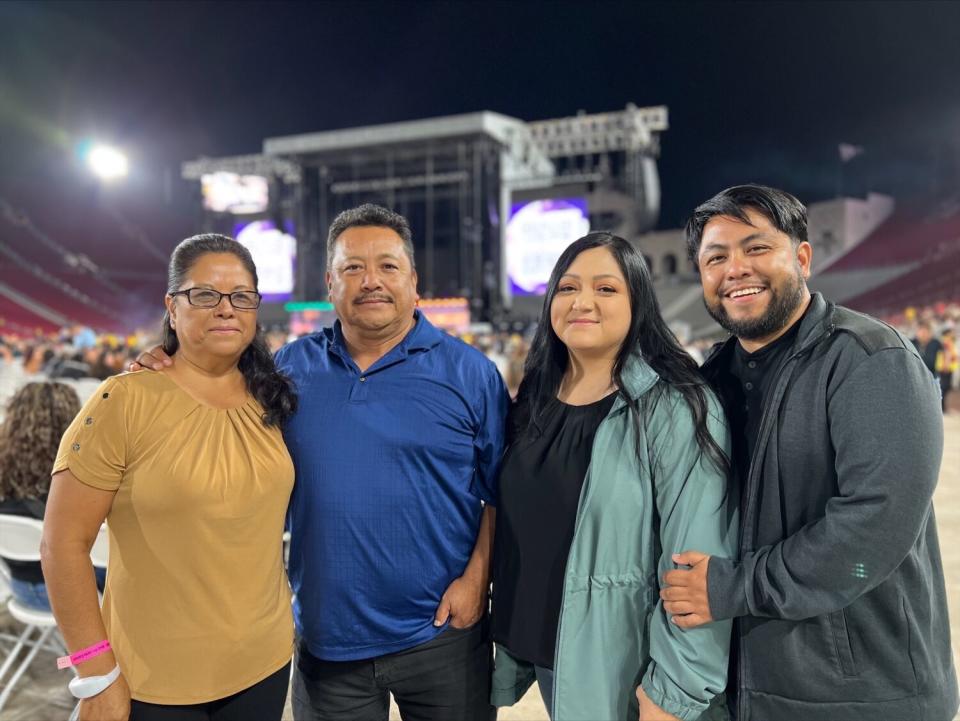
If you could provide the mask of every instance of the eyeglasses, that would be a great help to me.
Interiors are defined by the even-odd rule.
[[[261,302],[261,295],[254,291],[238,291],[231,293],[221,293],[212,289],[194,287],[189,289],[169,293],[170,296],[186,295],[189,304],[196,307],[207,308],[214,308],[218,306],[224,297],[228,298],[233,308],[240,310],[250,310],[257,309]]]

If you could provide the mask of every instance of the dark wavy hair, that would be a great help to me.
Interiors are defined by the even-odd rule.
[[[808,240],[806,207],[794,196],[785,191],[756,184],[745,184],[725,189],[697,207],[685,225],[685,232],[688,256],[699,271],[698,259],[704,228],[715,217],[728,216],[750,226],[747,210],[752,209],[766,217],[773,227],[787,235],[795,247]]]
[[[690,409],[694,420],[696,441],[718,469],[726,474],[730,469],[730,460],[709,431],[707,424],[708,412],[707,385],[695,362],[682,348],[664,321],[653,288],[649,270],[642,254],[622,238],[607,232],[593,232],[573,242],[560,256],[551,274],[539,322],[524,368],[524,377],[511,413],[509,432],[511,443],[523,436],[539,434],[544,410],[557,393],[569,361],[568,349],[552,329],[550,311],[560,280],[580,253],[595,248],[606,248],[617,261],[628,287],[631,312],[630,326],[614,364],[612,375],[621,395],[628,404],[636,430],[638,455],[642,444],[641,406],[623,390],[622,374],[630,356],[639,355],[661,378],[661,387],[642,399],[643,403],[655,404],[662,397],[665,384],[677,389]]]
[[[290,380],[278,371],[266,341],[264,331],[258,324],[254,339],[241,355],[238,366],[245,379],[247,389],[264,409],[263,423],[268,426],[282,425],[297,409],[297,397]],[[201,256],[211,253],[228,253],[237,257],[254,280],[254,286],[258,287],[258,278],[251,254],[242,244],[227,236],[212,233],[196,235],[182,241],[173,251],[168,270],[168,294],[179,290],[185,281],[188,273]],[[162,323],[162,348],[168,355],[173,356],[180,346],[175,330],[171,327],[169,312],[165,311]]]
[[[57,382],[33,382],[25,385],[14,394],[7,405],[6,415],[0,430],[0,500],[13,499],[45,500],[49,489],[51,472],[62,435],[81,409],[78,393],[70,386]]]

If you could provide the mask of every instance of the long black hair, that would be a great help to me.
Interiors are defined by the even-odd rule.
[[[278,371],[266,341],[263,330],[258,324],[253,341],[242,353],[238,363],[239,369],[244,377],[247,389],[264,409],[263,423],[268,426],[282,425],[297,409],[297,398],[291,381]],[[200,257],[209,253],[228,253],[236,256],[253,278],[254,286],[258,287],[258,278],[251,254],[240,242],[223,235],[210,233],[193,236],[182,241],[173,251],[168,268],[168,293],[176,292],[185,281],[188,273]],[[179,349],[179,341],[170,321],[169,311],[165,311],[162,323],[162,345],[164,352],[171,356]]]
[[[552,303],[560,281],[578,255],[593,248],[606,248],[616,260],[626,281],[631,309],[630,325],[613,367],[613,380],[630,409],[637,433],[638,455],[640,451],[642,421],[640,405],[626,393],[622,379],[624,369],[631,356],[638,354],[658,375],[662,382],[676,389],[690,408],[695,424],[695,435],[702,452],[706,452],[717,468],[726,474],[730,468],[729,458],[713,437],[707,426],[708,406],[706,383],[695,362],[682,348],[662,317],[647,265],[641,253],[622,238],[607,232],[593,232],[573,242],[561,255],[551,273],[537,330],[524,366],[524,375],[513,410],[509,431],[512,441],[528,434],[538,435],[544,410],[556,395],[569,362],[568,349],[553,330],[550,316]],[[656,403],[664,391],[662,387],[643,402]]]

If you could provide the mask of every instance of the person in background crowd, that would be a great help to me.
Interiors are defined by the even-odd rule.
[[[266,335],[266,339],[271,353],[275,354],[287,341],[287,333],[281,328],[276,328],[276,327],[269,330]]]
[[[71,387],[55,382],[31,382],[21,387],[9,401],[0,431],[0,514],[16,515],[42,520],[50,484],[50,473],[62,435],[79,410],[80,403],[76,393]],[[15,598],[25,605],[45,611],[51,611],[40,562],[5,560],[10,572],[10,586]]]
[[[694,546],[672,547],[679,569],[667,572],[661,596],[677,627],[690,630],[735,618],[730,706],[737,720],[800,719],[807,721],[902,719],[951,720],[958,708],[958,689],[951,648],[943,570],[932,502],[943,451],[943,424],[938,405],[939,389],[913,344],[890,326],[810,294],[806,284],[812,259],[805,207],[792,195],[762,185],[730,187],[698,207],[685,227],[690,256],[699,270],[707,310],[733,337],[715,347],[702,369],[725,403],[734,439],[734,465],[740,479],[742,531],[738,559],[721,558]]]
[[[924,364],[932,375],[938,378],[938,359],[942,353],[943,347],[939,339],[934,336],[931,322],[924,319],[917,322],[916,336],[913,342]]]
[[[231,238],[210,234],[189,238],[176,247],[170,261],[162,346],[178,362],[164,371],[118,375],[104,382],[65,432],[56,461],[44,526],[42,562],[54,614],[71,652],[95,648],[102,652],[78,664],[79,675],[103,690],[80,703],[79,718],[142,721],[280,721],[287,692],[293,637],[290,591],[283,565],[281,539],[294,471],[279,428],[297,408],[290,382],[278,372],[257,325],[257,274],[249,251]],[[88,553],[104,518],[109,524],[110,560],[101,616]]]
[[[529,350],[529,348],[523,337],[517,333],[513,333],[507,343],[506,349],[507,361],[507,366],[506,381],[511,397],[516,397],[523,377],[524,367]]]
[[[293,686],[293,711],[296,721],[387,721],[391,692],[404,719],[419,721],[485,721],[496,716],[489,702],[491,655],[486,618],[495,510],[495,476],[502,451],[507,394],[496,367],[478,351],[433,326],[415,307],[418,297],[412,238],[407,219],[380,206],[364,205],[338,214],[328,230],[328,288],[338,319],[334,327],[296,340],[279,351],[276,362],[300,390],[300,406],[284,432],[295,465],[297,481],[289,509],[290,569],[299,639]],[[153,352],[139,361],[160,369],[166,358]]]
[[[686,633],[671,624],[655,594],[657,577],[672,568],[670,548],[703,547],[720,556],[733,554],[738,529],[735,499],[727,493],[728,435],[720,404],[662,319],[644,258],[625,240],[609,233],[591,233],[568,246],[552,271],[538,329],[526,362],[526,373],[510,415],[510,441],[499,480],[500,503],[496,533],[492,628],[497,645],[493,699],[497,705],[513,705],[536,677],[550,716],[555,719],[610,719],[651,721],[699,718],[726,685],[731,622]]]
[[[57,357],[54,350],[43,344],[37,344],[28,346],[25,352],[23,362],[23,370],[26,375],[38,375],[44,372],[45,367]]]
[[[83,351],[89,348],[94,348],[97,344],[97,338],[96,334],[91,328],[81,325],[76,325],[73,329],[71,341],[76,350]]]
[[[948,410],[948,402],[955,376],[960,369],[960,350],[957,345],[954,329],[949,326],[942,331],[941,340],[942,349],[937,368],[942,394],[942,409],[945,414]]]

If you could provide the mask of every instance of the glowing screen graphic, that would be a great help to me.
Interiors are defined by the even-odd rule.
[[[541,295],[545,293],[550,273],[558,258],[570,243],[588,233],[590,229],[586,198],[566,198],[539,200],[513,205],[506,230],[506,263],[511,292],[515,295]]]
[[[292,233],[294,228],[288,220],[283,231],[278,229],[272,220],[257,220],[247,223],[237,224],[234,228],[234,237],[251,252],[257,271],[259,282],[259,290],[264,300],[269,302],[290,300],[293,294],[296,262],[296,240]]]

